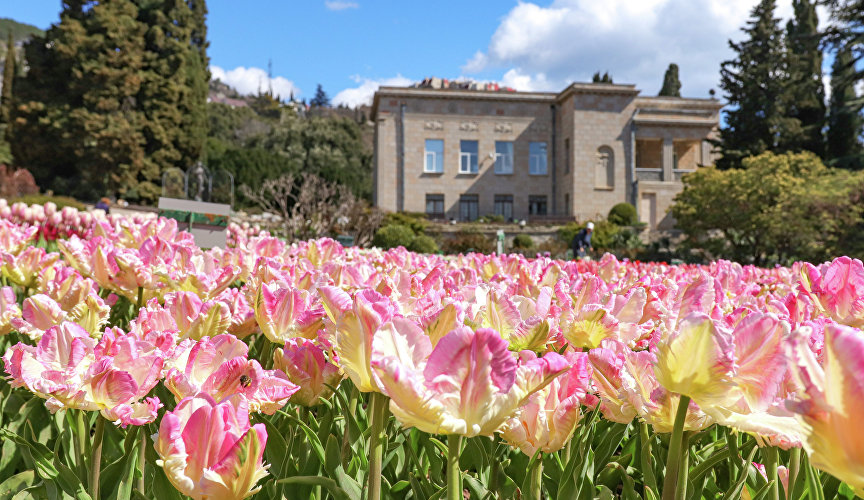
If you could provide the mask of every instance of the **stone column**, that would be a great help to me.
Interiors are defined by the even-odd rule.
[[[674,181],[673,164],[674,166],[674,146],[673,139],[668,137],[664,137],[663,142],[662,156],[663,174],[663,182],[670,182]]]

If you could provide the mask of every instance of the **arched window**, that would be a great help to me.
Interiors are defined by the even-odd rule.
[[[611,148],[607,146],[603,146],[598,148],[595,166],[595,187],[600,188],[614,188],[614,154]]]

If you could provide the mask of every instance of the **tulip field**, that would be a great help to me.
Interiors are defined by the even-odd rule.
[[[755,500],[856,498],[864,489],[864,411],[864,264],[852,258],[766,269],[720,261],[705,266],[619,261],[610,254],[595,262],[528,259],[520,255],[421,255],[403,250],[345,248],[329,238],[290,244],[253,228],[230,225],[228,247],[203,250],[172,219],[116,216],[45,206],[9,205],[0,199],[0,346],[5,374],[0,386],[0,499],[329,499],[694,499]]]

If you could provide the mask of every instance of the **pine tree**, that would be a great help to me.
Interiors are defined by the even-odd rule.
[[[784,97],[786,72],[782,31],[779,27],[779,19],[774,17],[775,0],[761,0],[753,10],[746,27],[742,29],[746,35],[746,39],[738,43],[730,41],[729,45],[736,54],[736,58],[721,63],[721,87],[725,93],[730,108],[726,113],[726,126],[720,130],[720,139],[717,143],[721,154],[716,166],[723,168],[739,166],[743,158],[759,154],[767,150],[782,151],[786,148],[783,143],[787,130],[795,128],[784,114],[782,101]]]
[[[681,97],[680,91],[681,85],[679,78],[679,69],[677,64],[671,63],[665,73],[664,78],[663,85],[658,95],[660,96]]]
[[[18,164],[30,169],[40,187],[87,199],[94,199],[107,194],[123,195],[134,187],[145,160],[143,146],[146,139],[141,131],[145,116],[137,108],[143,68],[144,28],[137,20],[138,10],[131,2],[121,0],[95,3],[82,0],[65,0],[60,21],[42,37],[31,39],[24,48],[30,70],[16,85],[16,126],[13,130],[12,150]]]
[[[188,167],[200,158],[207,130],[206,101],[209,79],[205,22],[206,6],[203,0],[115,0],[100,2],[89,0],[64,0],[60,22],[51,27],[44,37],[32,39],[24,48],[30,71],[15,82],[18,126],[14,132],[13,151],[17,163],[30,169],[41,187],[89,200],[112,193],[135,200],[152,201],[158,196],[161,173],[170,166]]]
[[[11,124],[13,113],[13,106],[12,102],[13,90],[13,81],[16,69],[15,47],[14,42],[13,33],[9,30],[7,44],[7,49],[5,57],[2,87],[2,95],[0,95],[0,123],[6,124],[6,138],[11,137]]]
[[[858,170],[864,168],[864,147],[862,147],[861,138],[864,133],[864,120],[861,115],[861,106],[856,102],[854,58],[848,47],[843,47],[836,53],[832,69],[830,107],[828,122],[827,143],[827,155],[830,161],[834,166]]]
[[[822,53],[820,47],[821,35],[818,29],[818,20],[815,3],[808,0],[793,0],[794,18],[787,23],[787,48],[789,79],[785,102],[787,117],[798,120],[800,127],[796,132],[797,137],[791,136],[786,139],[790,142],[798,142],[792,148],[798,150],[808,150],[821,156],[825,156],[825,141],[823,133],[826,114],[824,88],[822,80]]]
[[[321,84],[318,84],[316,90],[315,94],[313,98],[310,102],[310,105],[313,107],[321,108],[330,106],[330,100],[323,88]]]
[[[604,72],[602,76],[599,71],[593,75],[592,80],[593,83],[605,83],[612,84],[613,82],[612,78],[608,72]]]

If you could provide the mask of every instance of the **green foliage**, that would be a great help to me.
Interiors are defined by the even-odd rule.
[[[861,115],[861,103],[856,94],[855,85],[855,74],[854,59],[848,47],[844,47],[836,53],[832,69],[830,107],[827,136],[827,151],[832,164],[839,167],[859,170],[864,169],[864,148],[861,143],[861,138],[864,133],[864,119]]]
[[[434,238],[428,235],[422,234],[418,234],[407,247],[408,250],[419,253],[432,254],[439,252],[439,248]]]
[[[745,160],[742,169],[723,171],[710,167],[698,170],[684,179],[684,189],[676,198],[671,211],[687,238],[686,242],[690,247],[703,249],[712,258],[727,258],[741,262],[759,264],[786,263],[796,259],[818,261],[845,252],[840,246],[846,237],[846,233],[860,220],[861,206],[852,202],[853,190],[861,190],[862,177],[843,170],[829,169],[812,153],[784,154],[765,153]]]
[[[638,223],[636,208],[630,203],[622,202],[624,203],[619,203],[612,207],[607,217],[607,220],[612,223],[622,226],[631,226]]]
[[[383,225],[401,225],[409,227],[412,231],[414,233],[418,235],[423,234],[429,225],[428,221],[423,213],[400,212],[389,212],[384,215]]]
[[[374,246],[385,249],[395,248],[401,246],[407,248],[411,245],[415,238],[415,233],[408,227],[403,225],[395,224],[393,225],[386,225],[382,227],[376,232],[372,242]]]
[[[658,95],[660,96],[677,97],[681,97],[680,91],[681,85],[679,78],[679,69],[677,64],[671,62],[664,75],[663,85]]]
[[[56,196],[40,194],[35,194],[18,197],[8,200],[9,204],[20,202],[29,205],[44,205],[45,203],[52,202],[60,209],[67,206],[75,208],[82,211],[87,208],[84,204],[73,198],[65,196]]]
[[[530,249],[534,247],[534,242],[530,235],[521,233],[514,236],[513,243],[513,248],[518,249]]]
[[[353,120],[346,118],[333,118],[317,117],[303,118],[286,113],[281,122],[266,134],[257,136],[248,141],[248,146],[268,150],[291,159],[295,168],[299,171],[311,173],[329,181],[347,186],[356,196],[370,200],[372,189],[372,154],[364,144],[360,126]]]
[[[7,47],[12,47],[13,50],[7,52],[4,62],[2,86],[2,94],[0,94],[0,122],[7,126],[4,138],[8,138],[11,133],[10,120],[13,110],[13,102],[12,98],[13,92],[13,82],[16,66],[16,59],[14,49],[13,33],[10,30],[7,41]]]
[[[284,174],[298,172],[296,162],[285,156],[260,148],[244,148],[227,145],[213,139],[208,139],[207,146],[207,164],[211,171],[224,170],[232,175],[236,186],[247,185],[254,191],[259,189],[264,180],[277,178]],[[252,201],[245,198],[241,191],[236,190],[236,203],[240,206],[246,207],[254,205]]]
[[[614,223],[608,220],[597,220],[595,224],[591,241],[594,253],[598,255],[608,252],[620,257],[630,257],[644,246],[637,232]],[[572,222],[559,228],[557,232],[558,240],[568,248],[572,248],[572,242],[576,235],[585,227],[587,223]]]
[[[593,75],[592,80],[593,83],[605,83],[612,84],[613,80],[611,76],[608,72],[603,72],[602,77],[599,71]]]
[[[800,123],[799,136],[793,139],[800,144],[800,149],[811,151],[820,156],[825,156],[825,140],[823,133],[826,113],[824,89],[822,78],[822,55],[820,44],[822,36],[818,28],[818,19],[815,2],[808,0],[793,0],[794,18],[787,23],[786,31],[788,67],[788,88],[785,98],[786,115]]]
[[[132,200],[153,201],[158,195],[161,172],[169,167],[187,167],[201,156],[207,125],[205,107],[209,76],[206,52],[205,3],[164,0],[119,0],[85,5],[81,2],[66,2],[58,22],[42,36],[31,39],[24,47],[29,72],[15,81],[16,123],[11,141],[16,164],[28,168],[42,187],[86,199],[95,199],[109,192]]]
[[[488,214],[478,218],[476,222],[482,224],[499,224],[507,222],[507,219],[503,215],[497,214]]]
[[[32,25],[21,23],[9,18],[0,18],[0,33],[10,33],[16,42],[19,41],[24,40],[32,36],[40,36],[44,35],[44,31]]]
[[[467,229],[458,232],[454,235],[443,240],[441,248],[444,253],[451,254],[455,254],[473,252],[489,254],[495,252],[495,244],[493,240],[476,230]]]
[[[725,113],[726,126],[721,129],[719,146],[721,157],[717,162],[718,168],[739,167],[743,158],[767,151],[784,151],[796,146],[787,142],[793,140],[789,132],[801,126],[795,119],[792,123],[784,113],[786,62],[783,33],[779,26],[779,19],[775,18],[775,0],[761,0],[754,8],[749,21],[744,29],[745,39],[738,43],[729,42],[736,58],[722,62],[720,87],[725,93],[728,107]]]

